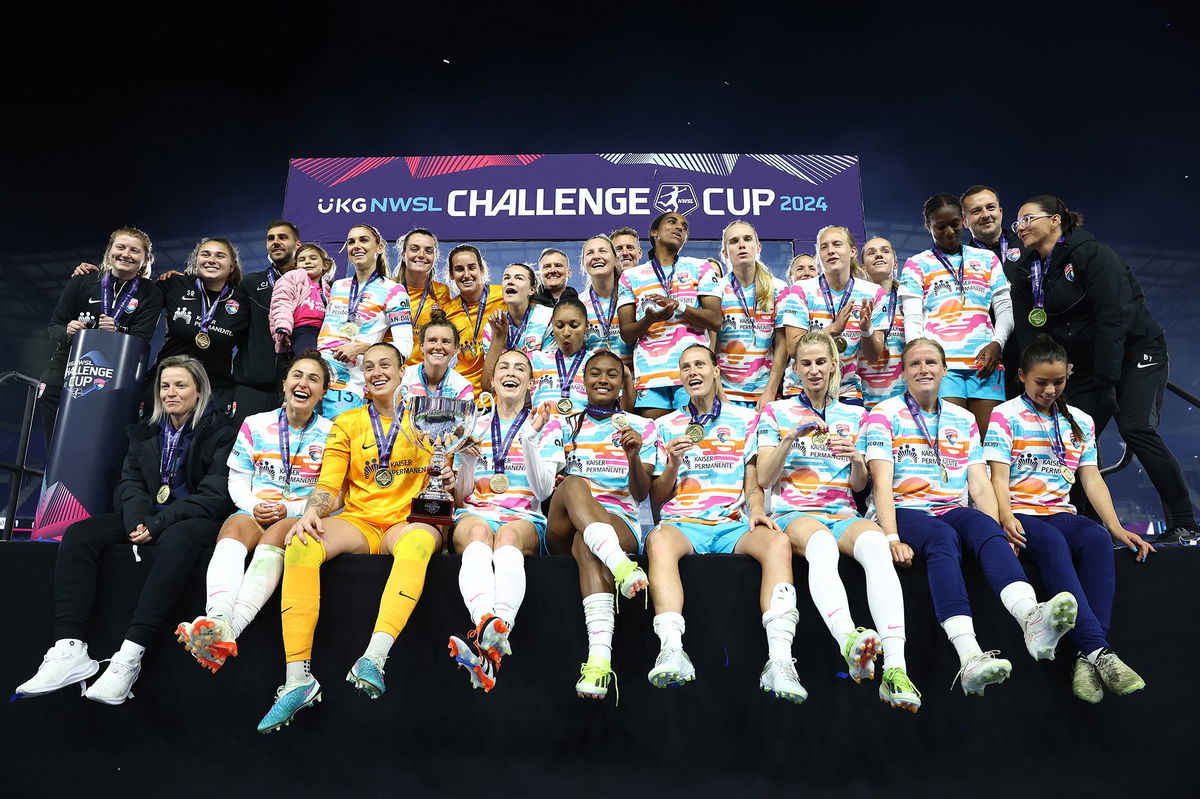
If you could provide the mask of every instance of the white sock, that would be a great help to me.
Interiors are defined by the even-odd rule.
[[[458,581],[461,594],[474,626],[478,625],[484,614],[495,613],[495,577],[492,564],[493,552],[487,544],[481,541],[472,541],[463,551]]]
[[[768,610],[763,614],[762,621],[767,638],[769,659],[790,661],[792,657],[792,645],[798,620],[798,612],[796,608],[796,589],[791,583],[778,583],[773,588]]]
[[[114,654],[114,658],[120,657],[122,660],[133,663],[139,663],[145,653],[145,647],[129,640],[125,639],[122,643],[118,652]]]
[[[882,532],[869,530],[860,534],[854,543],[853,556],[862,566],[865,574],[869,607],[884,649],[884,669],[895,667],[906,669],[905,654],[905,623],[902,591],[891,556],[890,547]]]
[[[605,592],[588,595],[582,599],[589,644],[588,653],[589,658],[595,656],[611,661],[612,642],[615,620],[615,598],[613,594]]]
[[[583,540],[589,548],[604,564],[614,574],[618,567],[629,560],[628,556],[622,549],[615,529],[609,524],[601,522],[592,522],[583,531]]]
[[[974,630],[972,617],[961,615],[948,618],[943,622],[942,626],[960,658],[960,664],[964,664],[970,658],[983,652],[976,639]]]
[[[513,625],[526,591],[526,577],[524,569],[524,556],[516,546],[508,545],[497,549],[493,556],[493,564],[495,575],[495,612],[511,629]]]
[[[81,639],[67,638],[55,640],[54,648],[73,648],[79,653],[83,652],[84,643]]]
[[[684,618],[680,613],[669,612],[656,614],[652,622],[655,634],[660,638],[660,648],[665,649],[670,647],[677,648],[682,648],[682,636],[685,631],[685,623]]]
[[[374,632],[370,639],[364,655],[381,661],[385,662],[395,641],[395,637],[385,632]]]
[[[217,617],[227,620],[231,619],[233,614],[235,599],[242,581],[247,549],[243,543],[233,538],[224,538],[217,541],[207,569],[207,597],[205,614],[210,617]]]
[[[1020,623],[1025,617],[1037,604],[1036,596],[1033,588],[1028,582],[1018,581],[1005,586],[1000,593],[1000,600],[1009,613]]]
[[[308,682],[311,678],[311,660],[303,660],[299,661],[286,663],[286,671],[285,682]]]
[[[235,599],[231,623],[234,639],[238,638],[244,630],[253,620],[279,584],[284,569],[284,552],[282,548],[266,544],[260,544],[255,548],[253,557],[243,577],[242,582]]]
[[[1096,649],[1085,656],[1088,662],[1092,664],[1092,665],[1096,665],[1099,656],[1104,652],[1104,647]]]
[[[829,630],[838,642],[839,650],[856,629],[849,611],[846,593],[838,573],[838,549],[836,541],[828,531],[812,533],[805,547],[805,557],[809,565],[808,583],[811,596]]]

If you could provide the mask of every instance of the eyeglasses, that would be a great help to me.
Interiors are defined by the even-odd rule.
[[[1014,221],[1011,226],[1012,232],[1017,232],[1022,228],[1026,227],[1034,220],[1041,218],[1047,218],[1055,215],[1053,214],[1028,214]]]

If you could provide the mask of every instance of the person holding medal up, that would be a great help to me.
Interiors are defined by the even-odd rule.
[[[320,570],[323,564],[342,554],[391,554],[394,558],[369,646],[348,672],[347,681],[373,699],[384,693],[384,664],[395,639],[403,629],[421,595],[429,559],[441,546],[442,532],[428,524],[406,522],[414,497],[422,490],[430,456],[413,442],[411,427],[401,435],[401,425],[410,425],[394,407],[404,370],[404,357],[392,343],[377,343],[363,354],[363,370],[369,403],[335,417],[326,444],[318,483],[309,496],[303,514],[286,535],[281,601],[286,677],[274,704],[259,724],[258,731],[266,734],[290,723],[297,712],[321,700],[321,686],[311,672],[313,638],[319,614],[321,593]],[[448,486],[454,481],[449,469],[434,478]],[[344,497],[344,511],[334,517],[339,495]]]
[[[656,687],[685,684],[695,679],[695,668],[682,647],[684,593],[678,563],[687,554],[728,553],[749,554],[759,562],[762,572],[759,601],[768,644],[768,660],[760,676],[759,688],[789,702],[802,703],[808,694],[798,680],[791,649],[798,617],[792,574],[792,552],[788,540],[763,511],[763,500],[755,472],[757,412],[722,401],[716,396],[721,382],[715,354],[703,344],[685,348],[679,360],[679,377],[690,399],[684,408],[655,421],[659,439],[656,472],[651,488],[651,501],[661,508],[661,523],[647,535],[645,546],[650,568],[650,590],[656,614],[652,625],[662,648],[647,678]]]
[[[550,330],[553,311],[550,307],[533,302],[532,297],[536,288],[536,277],[533,269],[527,264],[513,263],[505,269],[501,282],[501,290],[506,308],[492,313],[483,334],[482,346],[486,353],[482,379],[484,390],[493,391],[492,375],[501,354],[511,348],[527,353],[556,346]]]
[[[1011,673],[1011,662],[997,657],[998,650],[984,651],[977,642],[962,570],[963,551],[971,551],[1004,606],[1022,628],[1028,652],[1036,659],[1053,659],[1058,641],[1076,624],[1077,602],[1070,592],[1061,592],[1040,605],[998,522],[997,500],[988,476],[973,414],[938,397],[948,367],[940,344],[922,337],[908,342],[902,354],[907,390],[903,395],[879,403],[866,418],[856,445],[869,464],[877,522],[891,544],[893,560],[904,567],[911,564],[914,552],[926,559],[930,591],[938,620],[959,656],[961,685],[965,694],[983,695],[986,686],[1003,682]],[[965,505],[968,491],[975,507]]]
[[[434,311],[441,311],[444,316],[450,303],[449,287],[435,279],[435,269],[439,259],[438,241],[431,231],[423,228],[415,228],[407,233],[396,244],[399,261],[393,280],[405,289],[407,303],[411,310],[411,326],[414,331],[431,321]],[[419,344],[412,346],[407,362],[408,367],[422,361],[422,353]],[[396,340],[402,351],[404,347]]]
[[[227,459],[235,434],[227,416],[211,405],[211,390],[202,365],[194,358],[173,355],[160,361],[153,381],[156,388],[153,411],[148,421],[128,427],[129,445],[117,490],[118,512],[90,517],[70,525],[64,534],[55,563],[55,645],[47,652],[35,676],[16,688],[15,699],[39,696],[76,683],[81,685],[99,670],[99,664],[89,656],[84,638],[93,608],[101,558],[105,551],[119,544],[133,544],[135,548],[153,545],[155,552],[124,640],[103,675],[86,691],[87,699],[116,706],[133,696],[131,689],[141,670],[141,661],[146,649],[157,640],[170,613],[180,599],[203,549],[211,544],[222,521],[233,508],[227,492]]]
[[[401,384],[401,395],[405,397],[418,396],[441,397],[470,400],[475,396],[475,389],[468,380],[450,367],[451,360],[459,349],[460,340],[457,328],[439,308],[430,313],[430,321],[419,330],[418,340],[423,352],[423,361],[414,368],[406,368]]]
[[[1115,589],[1114,544],[1131,551],[1143,564],[1154,549],[1138,535],[1122,528],[1097,465],[1094,423],[1088,415],[1064,401],[1068,367],[1066,349],[1043,334],[1023,351],[1018,376],[1026,389],[1020,397],[1001,404],[993,412],[984,446],[984,456],[991,465],[991,480],[997,496],[1001,525],[1012,544],[1031,557],[1049,591],[1069,591],[1079,602],[1077,625],[1067,635],[1078,650],[1073,669],[1072,688],[1075,695],[1088,703],[1100,702],[1105,688],[1120,696],[1142,689],[1146,682],[1117,656],[1107,641]],[[1078,479],[1105,526],[1077,514],[1067,495]]]
[[[473,687],[491,692],[503,657],[513,653],[508,640],[526,591],[524,559],[545,549],[546,521],[540,503],[552,494],[556,474],[564,463],[561,424],[552,416],[550,404],[529,407],[532,371],[528,356],[518,350],[508,350],[498,358],[494,379],[496,398],[494,411],[477,417],[470,439],[458,452],[458,473],[455,493],[462,505],[454,511],[453,548],[462,555],[458,584],[473,627],[465,638],[449,637],[449,653],[459,667],[467,669]]]
[[[333,378],[322,408],[323,415],[332,420],[343,411],[363,407],[365,389],[362,358],[368,348],[381,341],[390,327],[395,346],[406,359],[412,346],[412,322],[406,290],[387,278],[387,244],[377,229],[368,224],[359,224],[348,231],[345,249],[354,272],[350,277],[335,281],[332,285],[316,346],[331,369]]]
[[[640,551],[642,537],[638,517],[640,504],[648,495],[656,459],[657,435],[653,421],[622,410],[619,401],[626,370],[615,352],[602,349],[589,357],[583,367],[587,406],[564,422],[565,478],[554,489],[547,515],[547,547],[552,555],[572,554],[577,564],[589,645],[587,661],[582,664],[576,692],[580,698],[603,699],[613,674],[611,663],[615,613],[614,589],[628,599],[649,586],[647,575],[628,555]]]
[[[283,571],[285,535],[300,515],[319,476],[325,442],[332,424],[316,412],[327,390],[332,373],[318,352],[308,349],[292,362],[282,382],[284,405],[279,409],[249,416],[243,422],[228,459],[228,491],[238,510],[223,523],[207,571],[207,598],[204,615],[176,627],[177,638],[201,666],[215,673],[229,656],[238,655],[237,639],[277,588]],[[254,557],[247,568],[244,563],[251,547]]]
[[[584,242],[581,252],[580,261],[585,277],[585,289],[580,298],[587,310],[587,349],[592,352],[602,349],[607,349],[617,354],[632,376],[633,366],[633,346],[621,336],[619,323],[617,318],[618,284],[621,268],[612,239],[605,234],[599,234]]]
[[[804,557],[809,564],[809,589],[814,603],[837,645],[850,677],[857,683],[875,677],[875,659],[881,648],[886,659],[879,694],[882,702],[917,713],[921,694],[906,674],[904,605],[901,587],[893,563],[894,552],[902,546],[898,541],[890,544],[877,524],[858,515],[852,492],[862,492],[867,486],[867,464],[855,446],[865,410],[837,399],[841,369],[834,342],[828,334],[818,331],[802,335],[793,360],[804,391],[796,397],[770,403],[763,411],[757,428],[759,485],[773,492],[773,519],[786,534],[796,555]],[[839,553],[853,558],[864,568],[870,614],[885,636],[854,624],[838,569]]]
[[[455,370],[471,383],[476,394],[483,391],[483,374],[485,358],[483,339],[487,319],[505,307],[501,287],[490,285],[490,268],[477,247],[470,244],[459,244],[450,251],[448,259],[449,276],[457,289],[458,297],[450,299],[446,315],[458,330],[460,342]]]

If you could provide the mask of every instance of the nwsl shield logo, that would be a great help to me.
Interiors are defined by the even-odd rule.
[[[695,192],[690,183],[665,183],[659,185],[654,202],[654,207],[663,213],[679,213],[686,216],[695,210],[698,206]]]

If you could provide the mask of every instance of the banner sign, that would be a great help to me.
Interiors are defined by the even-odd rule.
[[[862,242],[865,226],[857,156],[762,154],[556,154],[330,158],[295,158],[290,163],[283,217],[297,224],[305,241],[343,242],[349,228],[360,221],[374,225],[390,240],[423,226],[447,241],[582,240],[627,224],[645,235],[652,220],[667,211],[686,215],[691,239],[718,239],[726,224],[740,218],[755,225],[760,238],[813,242],[820,227],[831,224],[844,225]]]

